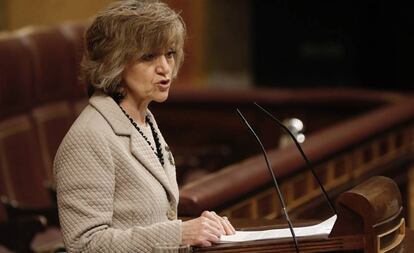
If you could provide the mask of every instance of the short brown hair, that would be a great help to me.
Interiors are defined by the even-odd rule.
[[[185,25],[180,15],[167,6],[166,4],[156,0],[125,0],[112,3],[108,8],[98,13],[90,26],[85,33],[85,51],[82,62],[82,77],[88,86],[88,92],[90,96],[95,89],[111,96],[117,96],[122,86],[122,75],[125,67],[130,61],[139,59],[144,55],[148,53],[161,52],[168,49],[172,46],[176,52],[175,56],[176,65],[173,71],[173,78],[177,75],[178,71],[182,64],[184,58],[183,49],[186,30]]]

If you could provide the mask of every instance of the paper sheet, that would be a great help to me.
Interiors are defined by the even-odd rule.
[[[241,242],[257,240],[269,239],[288,238],[292,237],[291,233],[289,228],[284,228],[282,229],[277,229],[258,231],[236,231],[236,234],[227,236],[222,236],[219,243]],[[318,235],[329,235],[332,229],[337,217],[335,215],[330,218],[318,224],[310,226],[300,227],[294,227],[294,230],[296,237],[302,237]]]

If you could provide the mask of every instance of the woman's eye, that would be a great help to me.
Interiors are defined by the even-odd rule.
[[[141,58],[141,60],[146,61],[150,61],[154,59],[155,58],[155,54],[144,54]]]
[[[177,51],[169,51],[168,53],[167,51],[166,57],[169,59],[173,58],[175,56],[176,52]]]

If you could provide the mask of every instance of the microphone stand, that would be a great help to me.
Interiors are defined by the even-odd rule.
[[[252,128],[238,108],[237,112],[245,124],[254,136],[260,146],[264,156],[266,163],[268,169],[271,175],[278,194],[279,200],[281,204],[283,212],[287,221],[293,240],[296,250],[297,253],[299,253],[299,249],[298,244],[294,230],[285,205],[284,199],[281,192],[277,181],[273,171],[270,166],[270,163],[267,154],[263,145],[256,133]]]
[[[322,191],[324,196],[328,203],[332,211],[337,215],[337,211],[329,197],[324,187],[312,166],[310,161],[309,160],[306,156],[297,140],[296,139],[291,131],[279,120],[268,111],[255,102],[254,101],[254,105],[256,105],[260,110],[266,114],[277,123],[277,125],[283,128],[289,135],[296,145],[297,148],[300,152],[308,167],[311,171],[313,175],[320,187]]]

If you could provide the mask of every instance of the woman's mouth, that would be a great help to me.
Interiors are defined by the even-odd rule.
[[[160,89],[160,90],[164,91],[169,89],[171,81],[170,83],[170,79],[165,79],[163,80],[162,80],[157,83]]]

